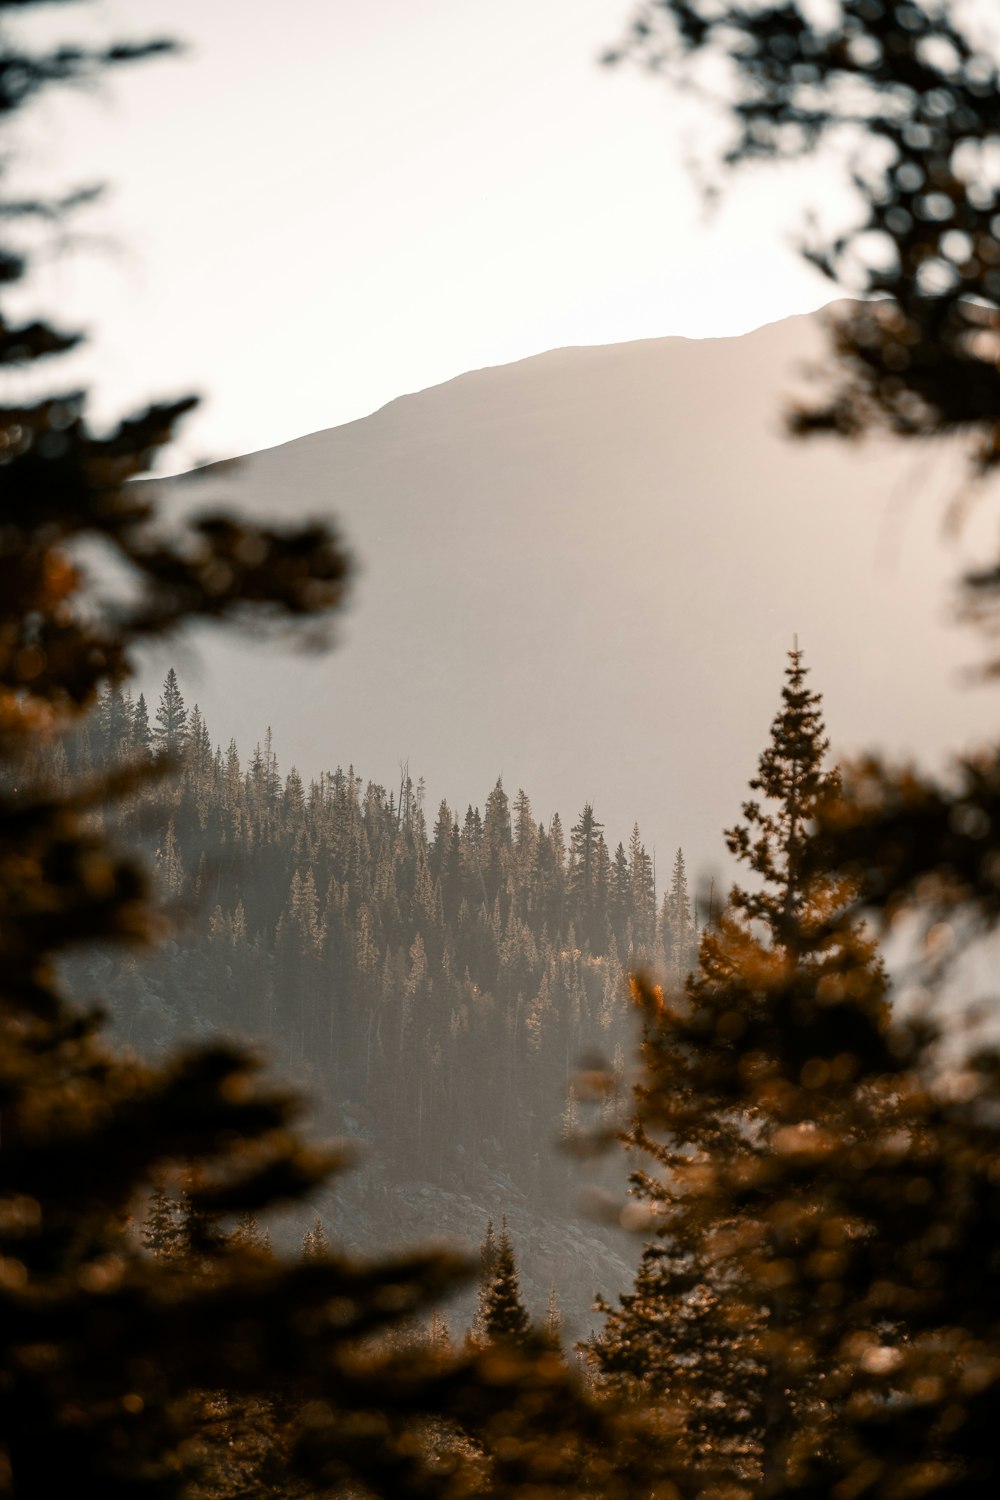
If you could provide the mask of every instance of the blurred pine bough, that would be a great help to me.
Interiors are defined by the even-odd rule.
[[[0,1495],[38,1500],[83,1489],[110,1499],[244,1493],[247,1483],[269,1496],[358,1492],[399,1497],[572,1491],[585,1471],[598,1492],[623,1498],[650,1483],[650,1449],[584,1393],[549,1345],[478,1352],[395,1348],[383,1336],[468,1274],[462,1258],[431,1250],[368,1263],[331,1253],[289,1262],[263,1256],[237,1237],[206,1236],[194,1264],[151,1256],[130,1226],[166,1172],[191,1183],[190,1222],[236,1219],[303,1196],[341,1162],[338,1153],[310,1148],[295,1130],[299,1101],[260,1079],[258,1060],[236,1047],[211,1045],[154,1068],[115,1052],[102,1037],[100,1016],[76,1011],[60,992],[55,961],[70,947],[98,942],[149,943],[158,929],[142,870],[112,849],[92,814],[152,771],[129,767],[62,791],[24,781],[25,751],[87,710],[99,688],[127,678],[132,647],[191,619],[315,628],[340,605],[349,568],[340,542],[325,526],[271,527],[216,513],[195,520],[179,535],[158,530],[155,503],[128,481],[146,472],[194,401],[166,402],[129,417],[103,438],[87,426],[85,394],[55,390],[47,398],[0,406],[0,1111]],[[19,44],[11,18],[26,11],[24,0],[0,0],[0,117],[8,118],[53,85],[97,81],[107,70],[170,52],[168,41],[33,50]],[[0,279],[9,289],[28,277],[32,257],[14,246],[19,227],[59,222],[82,206],[91,193],[0,204],[8,242],[0,251]],[[20,370],[69,352],[81,337],[44,318],[23,323],[0,320],[0,365]],[[96,539],[134,583],[127,603],[96,599],[74,557],[79,543]],[[468,1437],[442,1450],[426,1437],[444,1421]],[[262,1400],[281,1433],[262,1446],[258,1432]]]
[[[1000,130],[1000,87],[993,8],[931,0],[758,0],[647,0],[609,62],[630,56],[682,89],[702,89],[727,113],[732,130],[718,167],[802,158],[824,147],[845,148],[860,206],[859,220],[840,235],[811,234],[802,248],[812,263],[865,298],[828,314],[830,358],[816,402],[788,414],[792,433],[857,438],[879,430],[914,442],[958,432],[970,440],[973,482],[992,475],[1000,455],[1000,182],[994,159]],[[794,1300],[827,1266],[831,1301],[845,1319],[834,1364],[823,1372],[844,1407],[846,1426],[795,1430],[763,1456],[763,1495],[986,1498],[1000,1489],[996,1428],[1000,1407],[1000,1266],[995,1247],[1000,1214],[1000,1056],[992,1044],[973,1049],[961,1066],[949,1065],[933,1027],[897,1021],[885,1033],[890,1056],[879,1070],[876,1047],[844,1046],[857,1082],[868,1076],[868,1098],[899,1114],[896,1129],[810,1143],[795,1134],[769,1164],[765,1243],[786,1242],[777,1267],[746,1242],[733,1249],[768,1309],[777,1295]],[[864,912],[887,928],[905,912],[924,927],[930,959],[954,959],[972,936],[995,930],[1000,909],[1000,749],[961,758],[950,778],[935,780],[873,754],[845,770],[841,792],[818,806],[802,865],[804,878],[840,877],[854,894],[829,920],[829,941]],[[827,1089],[834,1080],[796,1053],[795,1029],[771,1037],[737,1078],[737,1096],[796,1112],[804,1089]],[[656,997],[646,986],[640,992],[654,1031],[639,1123],[670,1117],[664,1060],[693,1022],[682,1009],[659,1044]],[[993,561],[963,579],[965,612],[995,635],[1000,565]],[[807,1336],[772,1338],[764,1345],[786,1371],[784,1400],[808,1386],[812,1357]],[[866,1304],[883,1316],[874,1344],[847,1315]],[[814,1172],[836,1214],[792,1190]],[[701,1020],[710,1048],[724,1043],[711,1006]],[[729,954],[731,983],[746,969]]]

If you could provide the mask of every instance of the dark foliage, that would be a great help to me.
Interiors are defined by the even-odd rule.
[[[485,1245],[481,1261],[485,1267],[492,1260],[483,1289],[480,1306],[482,1336],[488,1341],[521,1344],[526,1342],[530,1328],[529,1316],[522,1300],[516,1258],[505,1219],[491,1255]]]
[[[643,1253],[634,1288],[614,1307],[602,1302],[606,1326],[589,1347],[594,1364],[613,1388],[661,1402],[681,1431],[693,1460],[710,1482],[772,1488],[803,1472],[828,1444],[835,1417],[826,1392],[838,1340],[850,1331],[856,1310],[843,1307],[835,1317],[817,1306],[814,1273],[806,1268],[837,1190],[822,1178],[824,1151],[847,1147],[854,1130],[885,1122],[886,1100],[858,1086],[860,1058],[877,1071],[894,1067],[881,1035],[887,1020],[884,977],[868,942],[846,922],[836,921],[843,887],[828,877],[807,879],[803,869],[804,833],[819,804],[837,787],[837,776],[821,766],[827,745],[818,696],[807,688],[800,652],[792,652],[779,712],[743,812],[747,822],[726,833],[729,848],[760,878],[756,889],[734,887],[719,925],[703,936],[699,967],[682,992],[657,990],[647,981],[636,981],[646,1020],[644,1077],[637,1092],[637,1114],[624,1140],[654,1164],[633,1174],[632,1186],[658,1236]],[[773,1273],[801,1256],[801,1281]],[[793,1184],[781,1175],[784,1156],[798,1157]],[[789,1217],[788,1192],[799,1198],[801,1211]]]
[[[915,0],[836,0],[825,6],[800,0],[762,0],[754,5],[712,0],[653,0],[642,6],[623,48],[610,56],[632,55],[684,88],[705,86],[733,124],[726,165],[799,158],[827,145],[847,153],[861,210],[855,223],[838,235],[810,234],[803,248],[808,258],[841,286],[871,300],[838,306],[828,315],[832,359],[823,398],[790,414],[792,431],[854,437],[879,429],[910,439],[956,431],[969,434],[976,470],[985,475],[1000,461],[1000,185],[993,156],[1000,123],[1000,82],[991,7]],[[966,605],[973,614],[994,623],[1000,565],[991,561],[965,578]]]
[[[149,940],[158,927],[140,868],[115,852],[101,826],[107,800],[136,793],[153,772],[130,764],[86,782],[42,785],[30,771],[40,739],[92,704],[98,687],[116,689],[127,673],[132,643],[193,618],[321,625],[341,600],[347,567],[341,546],[324,527],[277,528],[216,515],[165,531],[146,490],[133,487],[193,401],[154,405],[100,438],[89,428],[80,392],[0,408],[0,769],[0,1111],[0,1495],[34,1500],[80,1491],[110,1500],[241,1492],[226,1454],[247,1432],[229,1418],[260,1400],[291,1416],[293,1434],[272,1449],[283,1470],[257,1482],[269,1495],[289,1494],[293,1466],[313,1487],[408,1498],[476,1493],[568,1492],[588,1462],[599,1492],[621,1497],[648,1472],[646,1450],[584,1396],[557,1359],[385,1351],[380,1340],[466,1273],[454,1255],[427,1252],[369,1263],[335,1253],[291,1264],[229,1242],[217,1222],[302,1197],[338,1164],[338,1154],[309,1147],[296,1131],[297,1099],[262,1080],[259,1064],[240,1047],[218,1043],[152,1066],[116,1052],[102,1035],[100,1020],[73,1007],[61,991],[55,959],[78,944]],[[161,43],[26,52],[0,34],[0,115],[12,113],[50,84],[97,78],[106,67],[166,50]],[[180,1255],[149,1254],[129,1221],[168,1173],[190,1182]],[[79,337],[42,319],[0,326],[0,360],[23,367],[59,356]],[[420,1437],[422,1421],[455,1416],[478,1437],[479,1467],[463,1478],[461,1454],[443,1462]],[[99,543],[130,582],[123,599],[101,598],[87,585],[76,555],[80,542]],[[81,200],[72,194],[62,202],[6,203],[4,221],[59,218]],[[218,1423],[192,1422],[192,1405],[202,1392],[222,1392]],[[0,253],[0,273],[8,286],[27,275],[28,257],[11,248]],[[154,1204],[151,1249],[171,1248],[162,1204]],[[135,745],[148,745],[148,717],[136,723]],[[0,19],[26,6],[2,0]]]

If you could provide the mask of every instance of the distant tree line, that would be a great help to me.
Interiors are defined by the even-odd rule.
[[[405,772],[392,792],[340,768],[305,785],[295,768],[281,775],[270,728],[244,764],[235,746],[215,747],[200,707],[187,708],[173,668],[151,716],[143,697],[110,686],[75,739],[44,751],[36,771],[57,785],[125,763],[177,759],[176,775],[138,791],[115,816],[118,836],[147,846],[163,897],[177,915],[175,938],[153,963],[124,962],[111,977],[90,962],[77,973],[80,985],[103,983],[122,1035],[145,1053],[154,1053],[183,1036],[219,1030],[257,1038],[327,1107],[333,1125],[377,1137],[379,1160],[392,1170],[460,1183],[478,1161],[500,1164],[528,1193],[564,1191],[566,1169],[548,1148],[575,1123],[566,1088],[585,1052],[607,1054],[622,1075],[634,1039],[626,973],[647,966],[677,984],[697,963],[698,924],[680,849],[662,895],[655,891],[653,865],[638,828],[611,853],[592,806],[585,806],[565,837],[558,813],[539,821],[523,789],[511,801],[499,780],[480,807],[459,813],[443,800],[428,828],[422,787]]]

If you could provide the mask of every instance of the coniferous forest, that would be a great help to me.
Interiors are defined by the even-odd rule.
[[[524,790],[510,798],[498,781],[479,807],[454,810],[444,801],[428,819],[421,790],[405,771],[392,791],[338,768],[305,786],[294,767],[282,774],[270,728],[243,762],[234,743],[222,750],[171,668],[156,702],[110,687],[76,737],[45,752],[32,774],[62,786],[127,765],[178,766],[108,814],[108,829],[119,843],[144,850],[171,921],[170,938],[152,958],[114,962],[110,954],[75,961],[68,970],[80,998],[102,995],[121,1039],[144,1056],[165,1055],[183,1039],[224,1034],[258,1042],[280,1073],[308,1091],[323,1129],[355,1140],[370,1171],[354,1185],[380,1206],[366,1229],[350,1214],[337,1227],[349,1240],[413,1234],[424,1221],[407,1222],[404,1196],[416,1183],[462,1196],[455,1232],[477,1236],[488,1214],[543,1214],[547,1228],[524,1269],[543,1297],[554,1274],[573,1325],[584,1332],[593,1296],[610,1275],[617,1282],[625,1240],[611,1238],[606,1260],[587,1259],[607,1236],[579,1218],[580,1187],[597,1179],[621,1186],[621,1171],[598,1166],[584,1177],[567,1155],[582,1127],[572,1082],[585,1059],[611,1067],[615,1080],[602,1115],[611,1124],[622,1108],[637,1032],[626,976],[640,966],[677,985],[696,965],[699,925],[681,850],[676,851],[661,892],[638,826],[610,852],[602,825],[588,804],[565,832],[558,813],[538,819]],[[570,1246],[581,1235],[583,1259]]]

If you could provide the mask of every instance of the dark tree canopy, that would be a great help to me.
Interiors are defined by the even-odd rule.
[[[341,602],[348,567],[341,545],[324,526],[277,527],[215,513],[169,531],[158,525],[155,495],[128,482],[147,472],[194,400],[168,401],[126,418],[102,437],[87,424],[85,394],[54,389],[47,397],[0,405],[0,1104],[0,1495],[33,1500],[80,1492],[114,1500],[222,1495],[233,1426],[188,1425],[199,1392],[218,1393],[226,1412],[275,1401],[294,1423],[278,1450],[292,1467],[257,1483],[261,1493],[286,1496],[304,1475],[312,1489],[418,1498],[474,1492],[457,1453],[443,1463],[421,1436],[429,1419],[453,1418],[475,1435],[495,1496],[522,1494],[542,1480],[569,1489],[586,1461],[600,1493],[622,1497],[630,1475],[649,1474],[645,1452],[580,1390],[559,1361],[512,1357],[488,1369],[475,1351],[443,1357],[387,1347],[387,1336],[467,1273],[463,1258],[428,1250],[371,1263],[322,1250],[307,1261],[273,1259],[217,1229],[303,1197],[342,1161],[340,1153],[309,1146],[297,1128],[301,1102],[262,1077],[261,1061],[238,1046],[216,1042],[152,1067],[114,1050],[102,1033],[101,1016],[73,1007],[62,989],[56,959],[79,944],[149,941],[158,926],[142,869],[113,848],[99,813],[150,776],[148,714],[138,714],[139,761],[69,786],[46,784],[25,773],[38,743],[125,681],[133,646],[191,619],[322,626]],[[0,120],[52,85],[100,78],[106,68],[168,50],[162,42],[24,52],[11,29],[0,34]],[[24,324],[0,316],[0,363],[21,369],[55,360],[80,338],[43,317]],[[15,203],[0,203],[0,280],[8,289],[29,275],[30,258],[13,247],[9,227],[28,217],[47,223],[79,207],[81,198]],[[76,555],[81,541],[100,543],[130,583],[124,597],[102,598],[86,579]],[[159,1189],[166,1175],[187,1184],[179,1246],[176,1217]],[[24,0],[0,0],[0,22],[28,8]],[[146,1245],[134,1227],[153,1195]],[[127,717],[111,692],[109,731]]]
[[[484,1266],[491,1253],[493,1263],[483,1290],[481,1305],[483,1334],[487,1340],[520,1343],[526,1341],[530,1328],[530,1320],[522,1300],[516,1259],[508,1227],[505,1219],[491,1252],[484,1243],[482,1259]]]
[[[687,86],[713,79],[713,93],[728,108],[732,129],[726,164],[802,157],[828,142],[847,147],[862,208],[859,222],[831,241],[816,236],[804,246],[809,259],[840,285],[884,300],[839,311],[832,321],[840,374],[824,402],[792,419],[798,431],[827,430],[850,436],[881,426],[907,438],[963,428],[974,433],[976,459],[985,469],[1000,459],[1000,375],[997,368],[1000,313],[1000,182],[991,160],[991,143],[1000,128],[1000,77],[986,8],[963,7],[931,0],[837,0],[818,6],[803,0],[654,0],[641,8],[622,51]]]

